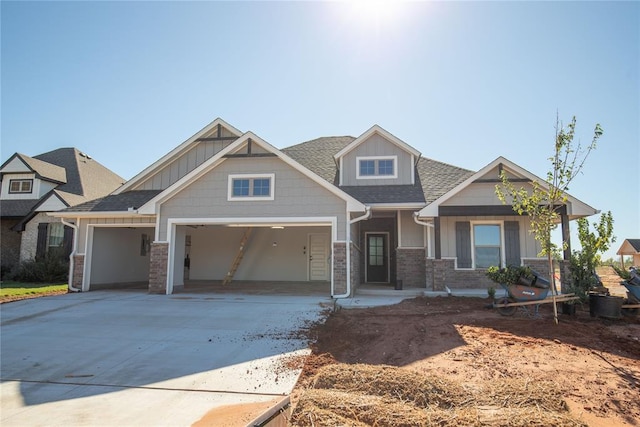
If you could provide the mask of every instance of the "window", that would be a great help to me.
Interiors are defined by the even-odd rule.
[[[229,183],[228,200],[238,201],[249,200],[274,200],[274,186],[275,174],[248,175],[244,174],[237,174],[235,175],[229,175]]]
[[[62,223],[50,223],[48,229],[47,245],[48,249],[61,247],[63,245],[64,237],[64,227]]]
[[[491,266],[501,266],[501,228],[499,224],[476,224],[473,226],[474,240],[474,248],[475,268],[487,268]]]
[[[33,180],[29,179],[20,180],[16,179],[14,180],[10,180],[10,184],[9,193],[32,193],[32,188]]]
[[[387,157],[357,157],[357,179],[374,179],[397,178],[397,169],[396,165],[397,161],[397,156],[391,156]]]

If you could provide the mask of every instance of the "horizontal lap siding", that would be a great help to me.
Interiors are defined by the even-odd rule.
[[[277,158],[234,158],[228,159],[187,187],[162,205],[160,210],[162,227],[159,238],[164,241],[167,237],[166,227],[168,218],[222,218],[265,217],[307,217],[330,216],[338,218],[338,239],[343,240],[345,235],[346,202]],[[228,201],[228,175],[237,173],[254,174],[275,173],[274,200],[260,201]]]

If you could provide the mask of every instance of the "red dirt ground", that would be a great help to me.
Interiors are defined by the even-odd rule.
[[[501,316],[493,309],[486,308],[489,299],[445,297],[411,299],[396,305],[365,309],[342,310],[331,314],[325,322],[310,330],[313,354],[307,358],[305,368],[292,397],[294,401],[304,390],[318,367],[335,362],[392,365],[419,372],[440,374],[472,387],[506,378],[555,381],[569,405],[572,416],[593,427],[640,426],[640,317],[611,320],[590,317],[588,307],[579,308],[575,316],[561,315],[559,325],[554,323],[551,303],[542,305],[536,317],[531,308],[529,312],[519,311],[512,317]]]

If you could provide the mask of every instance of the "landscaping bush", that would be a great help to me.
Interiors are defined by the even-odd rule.
[[[56,283],[64,282],[68,279],[69,261],[58,254],[52,252],[40,260],[30,260],[22,262],[11,275],[13,280],[25,282],[43,283],[41,282]]]

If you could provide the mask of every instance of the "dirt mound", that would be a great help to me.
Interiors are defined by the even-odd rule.
[[[567,408],[556,386],[550,383],[537,384],[517,380],[504,382],[497,386],[486,384],[484,388],[471,391],[453,381],[437,376],[426,376],[406,370],[389,366],[349,365],[338,364],[322,368],[312,382],[313,387],[301,395],[291,419],[292,425],[301,426],[324,425],[342,425],[353,426],[372,425],[404,427],[415,426],[480,426],[484,425],[505,426],[585,426],[567,414]]]

